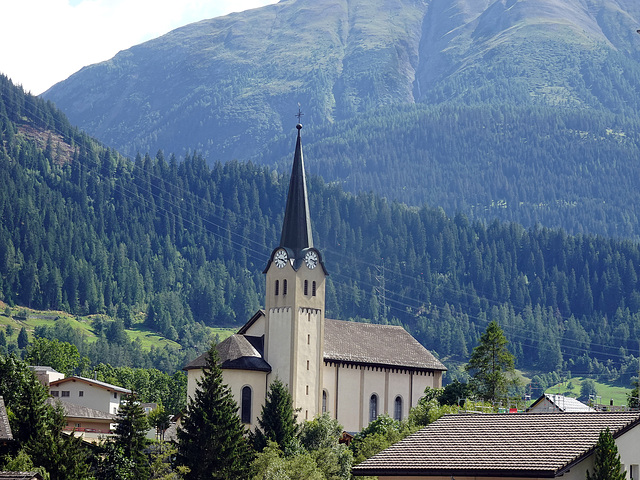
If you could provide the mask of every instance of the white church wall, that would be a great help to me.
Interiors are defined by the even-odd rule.
[[[239,408],[238,414],[241,415],[241,406],[242,390],[244,386],[250,386],[252,391],[251,414],[251,427],[253,428],[257,423],[257,419],[261,412],[262,406],[266,398],[266,392],[267,372],[229,369],[224,369],[223,372],[224,383],[230,387],[233,396]],[[197,381],[201,379],[203,373],[203,369],[191,369],[187,371],[188,382],[187,387],[188,404],[193,400],[197,386]]]

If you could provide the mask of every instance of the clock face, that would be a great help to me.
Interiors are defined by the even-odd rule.
[[[280,268],[284,268],[288,259],[288,257],[287,253],[284,249],[280,249],[275,253],[274,257],[274,261],[277,267]]]
[[[316,252],[314,251],[310,251],[305,254],[304,260],[306,264],[309,269],[313,269],[317,266],[318,262],[318,256]]]

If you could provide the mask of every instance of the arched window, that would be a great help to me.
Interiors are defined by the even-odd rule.
[[[286,278],[284,281],[283,279],[283,295],[287,295],[287,292],[288,286]]]
[[[250,386],[246,386],[242,388],[241,401],[241,421],[244,423],[251,424],[251,414],[252,392]]]
[[[305,280],[304,283],[304,295],[307,296],[308,294],[308,280]]]
[[[370,422],[376,420],[376,419],[378,415],[378,397],[376,394],[372,394],[370,398],[370,419],[369,417]]]
[[[313,281],[312,284],[312,296],[316,296],[316,281]]]
[[[327,409],[327,391],[325,390],[323,390],[322,397],[322,412],[323,414],[326,413]]]
[[[395,398],[394,409],[394,419],[398,421],[402,421],[402,399],[399,395]]]
[[[279,280],[276,280],[275,283],[275,295],[278,296],[279,294]]]

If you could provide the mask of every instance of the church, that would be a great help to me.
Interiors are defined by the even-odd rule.
[[[225,382],[229,385],[239,407],[239,415],[248,428],[255,428],[271,381],[277,378],[288,386],[299,420],[311,420],[315,416],[326,412],[349,432],[359,432],[382,413],[399,420],[406,418],[410,408],[416,405],[426,387],[441,388],[444,365],[401,327],[325,319],[325,281],[328,274],[321,252],[314,247],[309,209],[301,140],[302,125],[297,124],[297,138],[280,243],[272,252],[265,269],[266,279],[265,309],[257,312],[234,334],[217,345]],[[193,396],[206,361],[206,352],[183,368],[188,372],[188,399]]]

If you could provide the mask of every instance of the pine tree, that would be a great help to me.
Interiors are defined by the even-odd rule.
[[[601,431],[599,437],[594,456],[594,470],[592,475],[587,469],[586,480],[623,480],[627,477],[622,467],[620,457],[615,441],[608,427]]]
[[[508,394],[509,379],[514,373],[514,357],[507,349],[507,339],[496,321],[491,321],[487,327],[486,331],[482,334],[479,345],[474,348],[469,363],[465,366],[466,370],[471,372],[473,376],[470,385],[474,392],[485,400],[493,401]]]
[[[294,411],[292,398],[287,388],[277,377],[270,385],[265,404],[263,406],[254,435],[254,448],[260,452],[266,447],[269,441],[276,442],[281,450],[286,453],[290,451],[294,446],[298,430],[298,426],[296,420],[297,416]]]
[[[135,465],[133,469],[136,479],[148,479],[150,475],[149,462],[144,452],[147,443],[145,437],[148,425],[145,413],[134,394],[127,397],[120,406],[116,419],[117,425],[115,431],[115,443],[122,448],[125,457],[131,459]]]
[[[212,479],[229,480],[249,478],[249,471],[252,459],[252,454],[248,443],[244,436],[244,428],[237,414],[238,407],[228,386],[223,383],[222,370],[219,365],[219,355],[213,345],[208,352],[207,364],[203,370],[203,376],[198,382],[198,387],[188,407],[181,426],[178,430],[179,443],[177,461],[177,465],[183,465],[191,469],[185,478],[189,480]]]
[[[24,349],[29,343],[28,335],[25,327],[22,327],[18,335],[17,341],[19,349]]]

